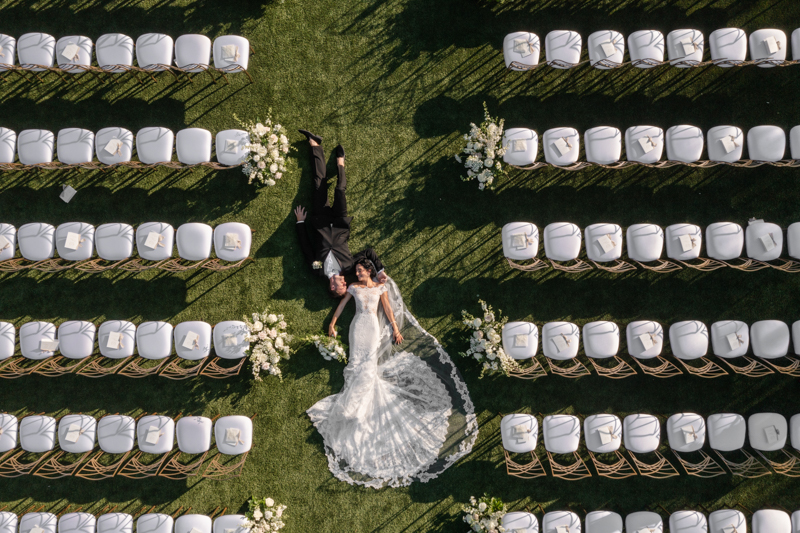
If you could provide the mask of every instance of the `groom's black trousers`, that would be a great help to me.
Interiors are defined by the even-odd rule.
[[[316,215],[322,215],[325,211],[330,210],[333,217],[338,218],[347,216],[346,190],[347,181],[344,167],[337,165],[337,183],[334,192],[334,202],[331,208],[328,197],[328,177],[326,173],[326,165],[322,146],[311,146],[311,154],[315,189],[312,206],[313,210]]]

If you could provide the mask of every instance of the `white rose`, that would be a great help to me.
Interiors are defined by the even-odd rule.
[[[275,515],[279,518],[281,517],[284,509],[283,506],[279,506],[276,510]]]
[[[257,154],[253,156],[253,161],[258,162],[260,160],[260,156]]]
[[[281,337],[278,337],[275,341],[275,346],[277,349],[281,349],[284,345],[283,340]]]
[[[483,173],[482,173],[478,175],[478,181],[482,184],[486,182],[486,178]],[[259,164],[261,164],[260,162]]]
[[[266,165],[264,161],[259,161],[257,164],[258,168],[263,170],[264,169],[266,168]]]
[[[495,161],[491,158],[487,158],[484,162],[485,167],[490,168],[493,166],[494,162]]]
[[[253,331],[258,332],[262,330],[263,328],[263,323],[259,321],[256,321],[253,325]]]
[[[255,129],[256,133],[260,136],[264,135],[269,131],[268,128],[261,123],[257,123],[255,127]]]
[[[266,318],[267,323],[269,324],[273,324],[278,321],[278,317],[274,314],[269,314]]]
[[[262,145],[258,145],[257,149],[255,150],[261,157],[266,156],[268,151],[266,147]]]
[[[274,174],[275,179],[281,179],[282,177],[282,173],[280,172],[278,172]]]
[[[268,520],[272,519],[273,515],[273,512],[269,511],[266,511],[264,514],[265,519]]]
[[[272,507],[274,504],[275,503],[273,499],[271,498],[266,498],[265,503],[266,506],[268,507]],[[276,128],[278,127],[280,126],[276,126]]]
[[[271,164],[269,168],[270,172],[274,174],[277,173],[278,169],[278,165],[274,163],[272,164]]]
[[[262,517],[263,516],[261,510],[258,508],[256,508],[253,514],[255,520],[260,520]]]
[[[480,328],[482,324],[482,322],[480,318],[476,318],[473,320],[473,324],[475,328]]]
[[[281,134],[279,138],[281,144],[285,144],[288,143],[288,140],[286,136],[282,134]]]
[[[478,508],[479,512],[483,512],[486,510],[487,506],[485,502],[481,502],[478,506]]]
[[[276,184],[275,180],[271,179],[267,179],[265,182],[266,185],[269,186],[273,186]]]
[[[496,356],[492,353],[488,353],[487,358],[490,360],[495,360],[496,358]]]

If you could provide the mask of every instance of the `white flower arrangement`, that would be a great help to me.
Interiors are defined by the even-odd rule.
[[[473,316],[465,310],[462,310],[462,321],[465,326],[472,330],[472,334],[469,338],[470,348],[465,352],[460,352],[460,356],[473,358],[482,364],[481,379],[487,373],[491,374],[500,373],[506,376],[513,370],[519,370],[519,365],[503,350],[501,332],[508,319],[502,316],[500,311],[495,312],[485,301],[479,300],[483,313],[482,318]]]
[[[342,363],[347,363],[347,347],[340,341],[338,336],[334,337],[319,335],[314,335],[306,338],[305,340],[309,343],[314,345],[322,356],[326,361],[337,360]]]
[[[288,326],[282,314],[274,314],[266,310],[261,313],[252,313],[252,321],[245,317],[244,321],[248,329],[247,341],[251,343],[248,354],[255,380],[260,381],[262,372],[277,376],[282,382],[282,372],[278,365],[282,359],[289,360],[291,352],[290,344],[293,338],[287,331]]]
[[[506,150],[502,143],[504,120],[491,117],[484,101],[484,121],[479,125],[471,123],[469,133],[462,137],[466,142],[461,154],[455,155],[455,159],[458,163],[462,163],[467,170],[467,175],[462,177],[463,181],[477,180],[479,189],[494,189],[496,178],[507,175],[501,163],[501,159]]]
[[[246,520],[242,526],[249,529],[251,533],[265,533],[278,531],[283,528],[285,524],[282,519],[287,506],[276,503],[273,499],[268,497],[259,499],[253,497],[248,501],[249,511],[245,514]]]
[[[470,503],[463,506],[462,510],[464,513],[463,519],[470,527],[472,531],[482,533],[503,533],[507,530],[501,525],[503,516],[507,513],[507,507],[499,498],[491,497],[485,495],[480,498],[470,497]]]
[[[293,149],[289,144],[286,129],[280,124],[273,124],[270,110],[269,108],[265,122],[242,121],[234,114],[234,118],[248,131],[250,142],[245,146],[249,151],[248,158],[241,170],[248,178],[248,183],[251,184],[255,181],[268,186],[274,186],[283,176],[286,170],[285,157]]]

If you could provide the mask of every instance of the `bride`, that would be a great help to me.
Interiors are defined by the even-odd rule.
[[[321,399],[307,411],[313,424],[322,435],[330,470],[340,480],[373,488],[406,486],[415,481],[425,482],[434,478],[471,450],[478,432],[473,407],[464,382],[447,354],[435,338],[426,332],[406,309],[394,281],[387,277],[385,283],[376,283],[377,273],[372,262],[365,258],[356,264],[357,283],[351,284],[336,310],[329,328],[329,335],[335,335],[335,323],[350,299],[356,301],[356,313],[350,327],[350,360],[344,371],[344,386],[340,393]]]

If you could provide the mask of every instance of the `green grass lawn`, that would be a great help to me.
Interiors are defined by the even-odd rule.
[[[481,120],[483,102],[508,125],[534,128],[612,126],[695,124],[706,131],[712,126],[775,124],[787,129],[800,123],[797,95],[800,67],[607,72],[539,70],[530,81],[513,73],[502,84],[502,38],[509,31],[575,29],[586,39],[591,31],[696,28],[707,34],[722,27],[795,29],[800,23],[800,3],[792,0],[590,1],[519,1],[493,7],[467,0],[288,0],[284,3],[152,0],[0,2],[0,31],[17,37],[28,31],[97,36],[118,31],[134,37],[149,32],[245,35],[258,51],[251,59],[252,86],[243,75],[232,76],[230,86],[198,76],[193,83],[138,83],[130,76],[106,85],[84,76],[82,84],[29,84],[12,77],[0,85],[0,125],[14,129],[123,126],[135,132],[144,126],[203,127],[213,132],[237,126],[232,117],[263,117],[268,107],[291,132],[302,126],[322,135],[329,150],[341,142],[347,149],[350,209],[355,218],[351,249],[374,246],[401,287],[411,310],[454,356],[466,347],[459,324],[460,310],[478,311],[477,298],[484,298],[514,320],[587,322],[604,318],[623,325],[635,319],[655,319],[666,325],[683,319],[798,320],[799,276],[773,271],[745,274],[737,271],[610,274],[521,273],[507,268],[498,239],[502,225],[511,221],[595,223],[709,223],[728,220],[744,224],[753,215],[786,226],[800,219],[800,174],[796,169],[654,169],[517,172],[492,194],[462,182],[452,157],[469,122]],[[472,453],[431,483],[378,491],[353,487],[334,479],[304,409],[342,387],[341,368],[303,347],[285,366],[285,382],[252,383],[246,374],[227,380],[104,379],[31,377],[0,383],[1,409],[11,412],[83,413],[257,414],[254,447],[242,477],[233,481],[105,480],[0,478],[0,505],[20,513],[36,503],[57,511],[71,504],[98,513],[108,504],[133,514],[145,506],[171,512],[181,506],[206,514],[218,506],[237,512],[250,495],[269,496],[289,505],[286,531],[465,531],[458,509],[470,496],[490,492],[519,510],[540,503],[548,510],[609,508],[623,514],[659,504],[671,511],[700,504],[710,509],[741,502],[752,510],[766,505],[800,508],[800,482],[783,477],[648,480],[521,481],[506,476],[499,436],[500,412],[653,414],[776,411],[788,416],[798,412],[798,381],[787,377],[658,380],[641,376],[617,382],[592,376],[575,381],[550,376],[539,380],[477,379],[477,366],[457,360],[470,388],[482,430]],[[265,307],[286,314],[295,335],[323,332],[333,308],[322,283],[309,274],[295,239],[292,206],[311,202],[308,149],[297,133],[287,175],[275,188],[257,190],[237,171],[12,172],[0,175],[0,220],[7,223],[84,221],[98,225],[107,222],[245,222],[255,230],[252,264],[226,273],[24,273],[0,276],[0,318],[14,322],[117,319],[219,322]],[[80,191],[69,205],[57,199],[64,182]],[[340,322],[346,332],[352,308]]]

